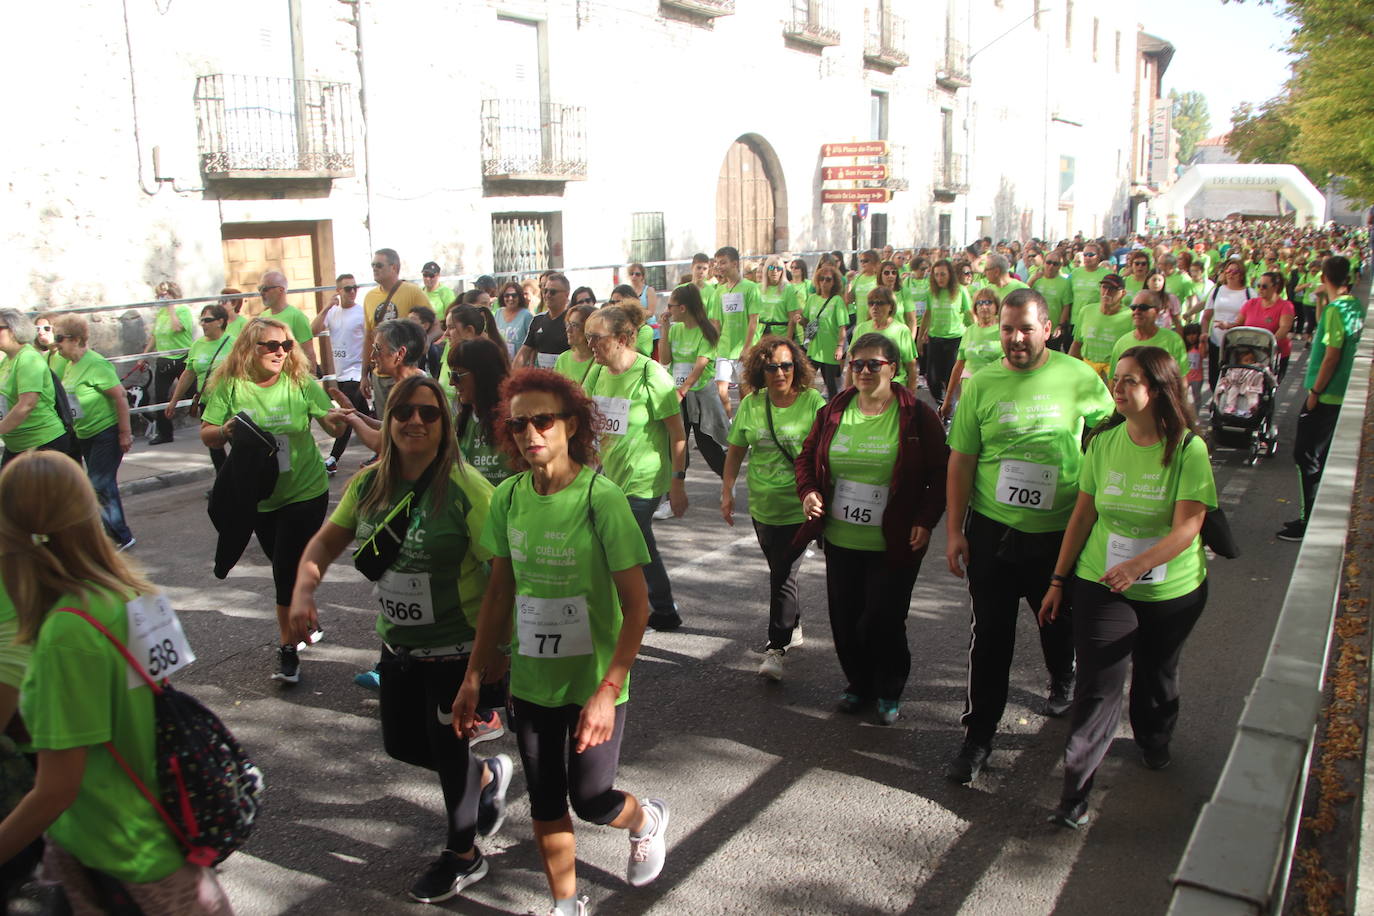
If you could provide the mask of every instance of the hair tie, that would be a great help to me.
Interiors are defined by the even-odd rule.
[[[40,546],[49,542],[50,539],[49,535],[35,533],[30,535],[31,540],[34,546]]]

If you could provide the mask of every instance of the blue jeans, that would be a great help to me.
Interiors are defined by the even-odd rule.
[[[134,538],[126,523],[118,489],[117,474],[124,454],[119,445],[119,433],[117,424],[89,438],[78,440],[80,450],[88,471],[88,475],[100,503],[102,519],[107,532],[120,546]]]
[[[651,613],[656,612],[677,615],[676,606],[672,595],[671,586],[652,531],[652,517],[660,502],[660,498],[654,497],[646,498],[628,497],[632,513],[643,534],[651,561],[644,568],[650,608]]]

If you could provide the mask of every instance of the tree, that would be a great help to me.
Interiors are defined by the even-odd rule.
[[[1172,124],[1178,135],[1178,148],[1179,164],[1186,164],[1192,157],[1198,142],[1207,136],[1211,126],[1208,105],[1205,97],[1201,92],[1191,91],[1180,93],[1171,89],[1169,96],[1172,106]]]
[[[1293,161],[1294,148],[1297,132],[1291,120],[1292,114],[1290,100],[1286,95],[1266,101],[1257,111],[1249,102],[1238,105],[1232,115],[1232,126],[1226,146],[1242,163],[1289,163]]]

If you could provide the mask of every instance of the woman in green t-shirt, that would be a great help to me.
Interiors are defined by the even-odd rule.
[[[813,282],[817,292],[808,297],[805,313],[804,343],[809,360],[819,370],[829,398],[834,398],[841,389],[844,356],[848,339],[850,310],[844,298],[842,279],[838,269],[831,263],[823,263],[817,268]]]
[[[1117,411],[1090,436],[1079,481],[1079,493],[1039,616],[1042,625],[1057,618],[1067,587],[1071,589],[1078,680],[1065,753],[1065,773],[1060,805],[1051,820],[1074,829],[1086,823],[1088,798],[1096,771],[1116,731],[1121,711],[1121,693],[1131,667],[1130,721],[1147,768],[1161,769],[1170,763],[1169,743],[1178,718],[1179,696],[1177,669],[1183,644],[1204,609],[1207,597],[1206,558],[1200,535],[1206,512],[1218,503],[1208,452],[1188,409],[1176,360],[1160,347],[1142,346],[1125,350],[1116,366],[1113,393]]]
[[[0,459],[0,468],[23,452],[33,450],[54,450],[76,456],[75,444],[56,408],[53,374],[44,357],[33,345],[35,332],[33,319],[18,310],[5,308],[0,310],[0,352],[5,357],[0,363],[0,437],[4,442],[3,455]]]
[[[224,448],[230,443],[241,412],[276,442],[277,479],[271,494],[257,503],[254,530],[260,545],[271,560],[280,640],[279,670],[272,678],[291,684],[299,682],[299,662],[296,643],[290,631],[289,612],[299,559],[309,539],[323,523],[328,503],[328,478],[319,449],[311,432],[312,418],[335,439],[340,434],[345,422],[324,389],[313,377],[286,323],[262,317],[252,320],[237,339],[217,375],[202,417],[200,437],[208,448]]]
[[[170,420],[173,416],[178,402],[194,388],[198,393],[199,406],[193,405],[194,409],[203,411],[203,406],[208,397],[210,376],[228,355],[235,336],[228,331],[230,320],[227,310],[222,305],[210,304],[202,309],[199,321],[204,335],[191,344],[186,362],[186,368],[179,377],[163,415]],[[210,455],[216,472],[222,466],[227,453],[222,449],[210,449]]]
[[[771,334],[781,337],[790,335],[800,319],[800,303],[788,294],[785,270],[781,257],[771,254],[765,259],[759,289],[762,308],[757,322],[760,336]]]
[[[931,270],[930,299],[925,317],[920,329],[919,342],[926,348],[927,368],[926,376],[931,395],[937,403],[944,401],[947,381],[957,357],[958,349],[966,323],[965,314],[969,302],[964,283],[948,259],[936,261]],[[972,280],[971,267],[966,276]]]
[[[796,489],[795,460],[824,400],[812,386],[814,372],[795,341],[766,338],[746,355],[744,374],[752,392],[742,399],[731,427],[722,483],[721,512],[726,523],[734,526],[734,487],[745,456],[749,456],[747,479],[749,508],[756,536],[769,567],[770,589],[768,636],[758,674],[776,681],[782,679],[783,659],[787,649],[803,644],[796,577],[807,545],[793,543],[805,519]]]
[[[966,328],[960,342],[957,360],[951,370],[944,399],[939,408],[938,414],[943,420],[951,417],[958,400],[963,378],[972,376],[980,369],[1000,360],[1003,355],[1000,331],[997,321],[1000,302],[997,291],[990,287],[984,287],[974,294],[974,313],[975,323]]]
[[[501,347],[487,339],[481,337],[462,341],[452,348],[448,357],[449,379],[460,405],[454,427],[462,458],[494,486],[513,474],[509,461],[498,449],[494,428],[500,387],[509,373],[510,365]]]
[[[720,332],[708,318],[698,289],[691,283],[674,288],[669,297],[670,324],[667,347],[663,347],[663,357],[679,396],[684,430],[693,433],[697,448],[711,469],[719,476],[723,473],[725,458],[724,444],[728,433],[728,420],[723,406],[712,382]],[[690,449],[684,457],[690,464]]]
[[[153,366],[153,395],[156,404],[166,402],[177,380],[184,370],[187,352],[194,336],[191,308],[186,305],[173,302],[182,298],[181,288],[174,281],[162,281],[155,288],[156,300],[168,302],[157,310],[145,345],[146,351],[164,353],[155,358]],[[156,445],[173,441],[173,428],[171,420],[160,414],[154,414],[156,433],[148,444]]]
[[[93,890],[93,872],[126,893],[143,913],[225,916],[233,911],[212,869],[191,864],[168,824],[105,745],[108,741],[140,782],[157,792],[156,729],[153,693],[105,635],[79,615],[55,610],[74,607],[105,628],[138,659],[157,659],[145,672],[152,678],[174,673],[195,660],[173,608],[148,579],[127,563],[103,530],[96,496],[79,466],[67,456],[49,451],[23,455],[0,473],[0,574],[17,615],[19,643],[33,647],[21,691],[20,711],[38,757],[38,781],[0,825],[0,861],[7,862],[41,835],[46,833],[45,873],[62,885],[76,913],[107,912]],[[152,625],[130,633],[134,621]]]
[[[610,296],[608,303],[621,308],[634,327],[634,350],[650,359],[654,359],[654,344],[653,329],[647,322],[647,314],[638,296],[628,283],[615,287]]]
[[[594,356],[584,334],[586,320],[596,311],[595,294],[588,287],[581,287],[574,293],[566,322],[569,349],[558,356],[553,369],[581,385],[595,364]]]
[[[653,881],[662,870],[669,810],[661,799],[641,800],[614,787],[629,698],[629,674],[640,646],[649,610],[643,569],[650,557],[624,492],[592,467],[597,461],[597,430],[604,425],[592,400],[570,379],[549,370],[525,369],[514,372],[504,385],[500,442],[522,471],[500,485],[494,496],[481,544],[492,554],[490,583],[483,599],[472,658],[451,712],[461,734],[475,734],[481,684],[510,671],[511,712],[527,784],[534,832],[557,914],[584,913],[585,898],[577,899],[574,834],[568,802],[582,820],[629,831],[628,882],[636,887]],[[498,645],[510,641],[508,660]]]
[[[502,824],[513,763],[505,754],[480,761],[472,754],[468,740],[434,713],[451,710],[471,653],[477,611],[488,580],[485,564],[491,555],[478,544],[491,501],[492,486],[461,459],[443,389],[431,377],[413,376],[398,383],[387,397],[379,461],[351,479],[337,508],[306,546],[293,592],[291,618],[294,639],[305,639],[319,626],[316,593],[326,570],[356,538],[366,546],[399,508],[408,507],[409,523],[397,557],[372,588],[379,607],[375,630],[383,644],[379,660],[381,729],[385,751],[393,759],[437,772],[444,800],[446,836],[442,852],[408,890],[418,902],[435,903],[451,898],[486,875],[489,868],[474,839],[494,834]]]
[[[894,384],[904,385],[915,393],[919,381],[916,372],[914,340],[907,325],[899,319],[899,310],[895,294],[891,288],[879,285],[868,292],[865,305],[866,320],[860,321],[853,330],[855,340],[867,333],[879,333],[893,341],[898,351],[898,369],[894,378]],[[851,371],[845,370],[845,386],[853,384]]]

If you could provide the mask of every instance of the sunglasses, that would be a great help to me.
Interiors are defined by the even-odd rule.
[[[284,289],[284,287],[277,285],[273,285],[269,286],[260,286],[258,289],[259,294],[265,294],[265,293],[275,289]]]
[[[51,325],[35,325],[35,331],[38,333],[51,333],[53,329]]]
[[[500,294],[502,299],[519,299],[519,293],[508,292]]]
[[[434,278],[440,275],[436,272],[422,272],[422,276],[426,278]]]
[[[218,318],[211,316],[205,316],[200,319],[200,324],[207,324],[222,320]]]
[[[390,411],[390,416],[403,423],[408,422],[418,414],[420,421],[426,424],[431,424],[437,422],[442,414],[441,408],[435,405],[421,404],[404,404],[393,407]]]
[[[576,306],[581,305],[595,305],[595,299],[588,297],[583,297],[574,301],[572,304]]]
[[[630,277],[644,277],[644,272],[630,272]]]
[[[985,305],[994,306],[998,305],[996,301],[991,299],[979,299],[974,302],[975,307]]]
[[[390,265],[386,263],[382,262],[374,262],[370,265],[373,270],[383,270],[389,267]]]
[[[1152,305],[1144,304],[1134,304],[1129,307],[1132,312],[1140,312],[1154,310],[1156,307]]]
[[[349,285],[347,286],[340,287],[341,291],[352,293],[356,293],[359,288],[359,285]]]
[[[1046,260],[1045,263],[1048,266],[1061,266],[1062,262],[1057,260]]]
[[[77,339],[75,335],[56,334],[54,337],[54,343],[60,344],[61,343],[68,340],[76,341]]]
[[[255,344],[268,352],[274,354],[280,350],[285,353],[291,353],[295,346],[295,341],[290,339],[280,341],[276,340],[260,341]]]
[[[509,430],[514,434],[522,434],[532,424],[537,432],[545,432],[553,426],[556,420],[569,418],[570,414],[562,411],[562,413],[543,413],[530,416],[521,416],[506,418],[504,422]]]
[[[772,373],[785,372],[789,372],[793,370],[794,366],[794,362],[786,361],[787,362],[775,363],[771,362],[764,365],[765,371]]]
[[[472,372],[467,370],[450,369],[450,380],[451,386],[455,386]]]
[[[857,373],[863,372],[876,373],[881,371],[882,367],[889,365],[893,365],[893,361],[877,358],[871,358],[867,359],[854,359],[850,360],[849,366],[852,372]]]

